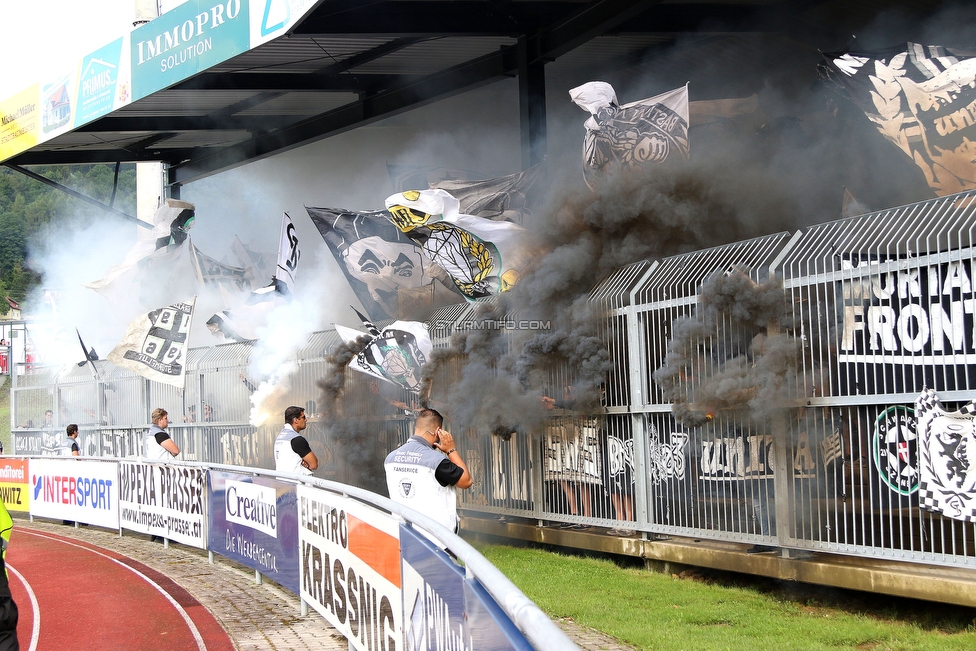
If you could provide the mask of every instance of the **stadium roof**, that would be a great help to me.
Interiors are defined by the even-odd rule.
[[[40,85],[35,139],[23,142],[21,129],[0,146],[0,159],[10,166],[158,161],[168,163],[169,183],[177,186],[296,147],[501,79],[518,76],[524,165],[539,161],[545,153],[545,77],[642,65],[681,47],[688,56],[719,56],[746,35],[771,34],[808,52],[845,45],[854,31],[876,22],[883,13],[897,6],[908,20],[934,13],[942,3],[925,1],[896,3],[871,0],[790,1],[512,0],[291,0],[292,13],[278,19],[269,13],[276,3],[262,0],[193,0],[122,37],[118,43],[86,56],[66,83],[89,91],[94,100],[76,95],[75,114],[65,118],[65,97],[54,84]],[[24,111],[14,97],[0,104],[7,130],[23,119]],[[249,12],[250,27],[228,35],[221,32],[241,12]],[[734,74],[735,60],[724,60],[724,74]],[[136,72],[147,61],[154,67],[150,73]]]

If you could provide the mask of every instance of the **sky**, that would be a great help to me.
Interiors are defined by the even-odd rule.
[[[0,15],[4,16],[0,28],[0,60],[5,62],[0,80],[0,98],[9,97],[43,77],[69,69],[73,62],[131,30],[135,14],[136,0],[91,0],[84,2],[76,0],[0,0]],[[162,0],[162,8],[165,12],[186,0]]]

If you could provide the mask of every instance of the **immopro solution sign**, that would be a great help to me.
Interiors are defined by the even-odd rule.
[[[190,0],[184,4],[132,31],[130,48],[133,100],[138,100],[248,50],[250,46],[249,0]]]

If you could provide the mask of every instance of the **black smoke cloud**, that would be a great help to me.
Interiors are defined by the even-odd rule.
[[[800,352],[797,339],[781,330],[791,327],[791,316],[781,283],[776,277],[760,284],[737,270],[729,273],[716,272],[702,285],[697,313],[675,322],[663,365],[653,373],[654,380],[662,387],[666,399],[672,402],[675,419],[689,427],[699,426],[717,417],[724,418],[750,419],[761,429],[778,416],[784,417],[795,402],[795,390]]]

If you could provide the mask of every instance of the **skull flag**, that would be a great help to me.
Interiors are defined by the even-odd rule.
[[[414,242],[394,226],[387,211],[350,211],[339,208],[322,208],[306,207],[308,214],[325,241],[367,314],[375,322],[396,318],[400,311],[400,290],[413,290],[430,285],[436,279],[445,274],[425,256]],[[456,293],[444,291],[454,297],[453,301],[457,302]]]

